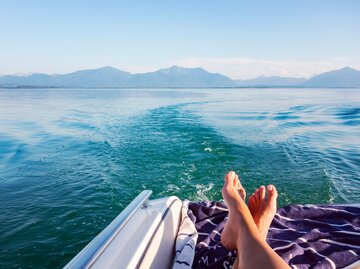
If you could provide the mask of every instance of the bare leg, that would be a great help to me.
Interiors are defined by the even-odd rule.
[[[236,174],[233,172],[229,172],[225,177],[225,183],[222,190],[223,197],[229,208],[229,218],[225,226],[222,237],[222,242],[225,242],[225,245],[236,245],[238,255],[237,264],[238,268],[248,268],[259,269],[264,268],[275,269],[290,268],[281,257],[277,255],[263,239],[260,234],[251,214],[248,208],[243,200],[240,196],[236,187]]]
[[[228,249],[236,249],[236,242],[235,242],[231,239],[232,235],[235,232],[230,229],[224,229],[221,235],[221,241],[224,246]],[[246,194],[245,190],[241,184],[237,175],[234,172],[234,179],[232,182],[234,191],[238,194],[243,201],[245,201]],[[231,212],[229,210],[229,218]],[[232,240],[227,240],[230,239]]]
[[[276,213],[277,206],[276,204],[277,196],[278,196],[276,188],[272,185],[268,185],[266,188],[262,186],[255,191],[250,197],[248,206],[251,213],[253,217],[255,223],[263,239],[265,240],[271,223]],[[267,192],[267,195],[264,193]]]

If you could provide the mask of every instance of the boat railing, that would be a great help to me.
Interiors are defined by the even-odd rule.
[[[63,268],[69,269],[80,268],[90,268],[92,265],[110,244],[136,212],[141,208],[148,208],[148,200],[152,193],[152,190],[144,190],[104,229],[101,233],[97,236],[77,255]]]

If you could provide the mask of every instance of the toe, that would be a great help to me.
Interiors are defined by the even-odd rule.
[[[265,186],[261,186],[259,189],[259,199],[261,200],[265,199]]]
[[[257,204],[260,200],[260,190],[258,189],[256,189],[255,194],[255,201]]]
[[[249,205],[252,206],[254,205],[254,195],[252,194],[249,198]]]
[[[224,178],[225,182],[225,186],[232,186],[235,176],[235,172],[231,171],[227,173]]]
[[[244,195],[245,198],[246,196],[246,191],[241,185],[241,189]]]
[[[277,190],[276,190],[275,186],[271,185],[268,185],[267,187],[268,197],[269,201],[276,201],[276,200],[278,196]]]
[[[240,188],[240,184],[239,179],[237,174],[235,174],[235,177],[233,181],[233,184],[236,189],[239,189]]]
[[[249,205],[250,203],[253,204],[254,202],[254,198],[255,200],[254,195],[254,193],[250,195],[249,200]]]
[[[245,202],[246,194],[246,193],[244,189],[242,187],[239,191],[240,196]]]

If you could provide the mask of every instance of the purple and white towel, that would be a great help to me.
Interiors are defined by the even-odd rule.
[[[267,240],[270,246],[293,268],[353,268],[360,265],[360,205],[292,205],[279,209],[271,225]],[[188,215],[195,224],[199,236],[196,244],[193,268],[231,268],[236,258],[236,252],[226,250],[220,242],[221,234],[228,215],[226,204],[222,202],[191,202],[189,206]]]
[[[188,211],[189,201],[185,200],[182,205],[181,212],[181,219],[179,228],[176,240],[175,251],[175,255],[172,269],[186,269],[190,268],[193,263],[194,258],[194,254],[196,243],[198,238],[198,234],[194,224],[190,219],[188,215]]]

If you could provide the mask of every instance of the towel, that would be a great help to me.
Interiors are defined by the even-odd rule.
[[[175,246],[176,250],[175,257],[173,265],[173,269],[186,269],[190,268],[193,263],[196,243],[197,242],[198,234],[194,224],[191,220],[188,215],[188,209],[189,201],[185,200],[182,205],[181,214],[181,222],[176,240],[176,244]]]
[[[352,268],[360,264],[360,205],[291,205],[279,209],[272,223],[268,234],[267,241],[272,248],[294,269],[311,268]],[[222,202],[191,202],[189,206],[188,215],[195,225],[199,235],[196,246],[192,268],[231,268],[236,258],[236,251],[228,251],[221,245],[221,234],[227,219],[228,213],[226,204]]]

